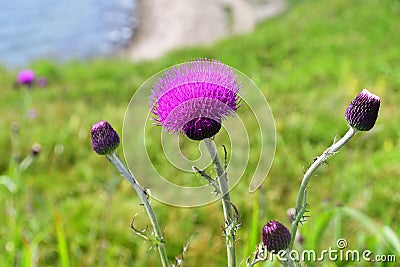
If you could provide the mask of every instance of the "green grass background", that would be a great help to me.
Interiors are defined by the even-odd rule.
[[[256,194],[247,194],[247,184],[242,183],[231,192],[232,199],[241,212],[243,224],[238,233],[237,254],[241,263],[249,256],[260,239],[260,228],[269,220],[277,219],[289,226],[286,210],[294,205],[303,172],[316,156],[348,129],[343,115],[348,103],[365,87],[381,97],[381,108],[376,126],[369,132],[359,134],[316,173],[308,190],[309,218],[300,231],[305,241],[296,248],[323,250],[334,246],[338,237],[348,239],[349,249],[370,250],[377,254],[395,254],[398,263],[376,263],[372,266],[398,266],[400,259],[400,129],[399,108],[400,96],[400,0],[347,1],[343,0],[291,1],[287,12],[260,24],[254,32],[225,39],[210,47],[199,47],[175,51],[157,60],[144,63],[132,63],[123,58],[77,61],[61,64],[46,61],[34,62],[30,67],[40,76],[45,76],[49,82],[47,88],[36,88],[30,92],[11,88],[17,71],[1,68],[0,73],[0,156],[1,183],[0,188],[0,266],[159,266],[158,252],[129,229],[130,221],[137,212],[136,225],[143,228],[149,223],[136,195],[105,158],[94,153],[91,148],[90,131],[92,124],[100,120],[107,120],[121,133],[125,110],[133,93],[151,75],[169,66],[200,57],[215,58],[245,73],[258,85],[268,100],[274,115],[277,132],[277,147],[273,165],[266,181]],[[224,241],[220,231],[223,219],[220,203],[193,209],[183,209],[152,202],[164,231],[170,260],[179,254],[183,245],[193,236],[185,261],[185,266],[226,266]],[[30,153],[31,145],[36,142],[42,145],[41,154],[24,173],[18,172],[11,156],[14,149],[23,158]],[[326,262],[308,266],[367,266],[371,263]],[[33,120],[26,116],[27,108],[35,108],[39,116]],[[18,122],[20,133],[11,135],[11,122]],[[274,266],[278,263],[267,262],[259,266]],[[168,164],[159,164],[168,173]]]

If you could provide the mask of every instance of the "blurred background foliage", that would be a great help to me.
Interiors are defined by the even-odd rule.
[[[132,217],[137,213],[136,223],[139,228],[149,224],[134,192],[107,161],[91,151],[90,128],[97,120],[107,120],[121,133],[125,110],[134,91],[153,74],[169,66],[200,57],[215,58],[245,73],[259,86],[270,104],[276,124],[277,144],[273,166],[262,188],[255,194],[247,194],[247,182],[240,183],[231,193],[232,200],[240,210],[243,224],[238,233],[238,262],[243,262],[261,239],[261,226],[269,220],[279,220],[289,226],[287,210],[294,205],[303,172],[316,156],[347,130],[344,112],[351,100],[364,88],[380,96],[382,103],[377,123],[371,132],[359,134],[323,167],[312,180],[308,193],[310,217],[300,230],[304,242],[296,244],[297,248],[321,250],[336,246],[338,237],[347,238],[350,249],[369,249],[376,254],[395,254],[400,262],[400,184],[400,116],[398,108],[400,101],[400,0],[371,1],[319,0],[291,1],[287,11],[280,16],[261,23],[253,33],[224,39],[210,47],[198,47],[175,51],[157,60],[143,63],[132,63],[121,57],[58,64],[48,61],[38,61],[28,66],[38,74],[49,79],[46,88],[13,89],[16,72],[2,68],[0,72],[1,103],[0,138],[0,208],[0,230],[0,266],[159,266],[158,254],[129,228]],[[179,254],[183,245],[193,235],[184,266],[226,266],[224,241],[221,232],[223,217],[219,203],[198,208],[186,209],[168,206],[152,201],[164,231],[170,260]],[[41,153],[26,171],[20,172],[14,158],[20,161],[29,154],[33,143],[41,143]],[[325,262],[325,266],[366,266],[366,262],[354,263]],[[30,118],[26,112],[34,108],[38,117]],[[396,266],[396,263],[375,263],[374,266]],[[276,262],[267,262],[259,266],[276,266]],[[168,173],[169,164],[159,164]],[[10,125],[18,125],[19,130],[13,132]],[[222,138],[220,144],[228,142]],[[201,179],[193,174],[193,179]]]

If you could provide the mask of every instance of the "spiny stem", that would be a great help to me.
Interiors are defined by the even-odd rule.
[[[214,168],[217,174],[218,178],[217,178],[220,189],[222,196],[222,205],[224,214],[224,218],[227,225],[234,221],[230,197],[229,192],[228,178],[224,168],[219,158],[214,141],[207,137],[204,141],[206,145],[208,151],[213,161]],[[232,235],[232,231],[226,232],[226,242],[228,263],[228,267],[236,267],[235,244],[235,235]]]
[[[147,195],[144,190],[139,184],[133,174],[128,171],[115,152],[111,153],[106,156],[112,163],[120,173],[123,176],[128,180],[131,185],[138,195],[147,213],[153,227],[154,233],[156,238],[160,241],[157,247],[163,267],[169,266],[166,250],[163,241],[162,232],[157,219],[147,197]]]
[[[357,130],[351,127],[350,127],[347,133],[339,140],[335,142],[320,155],[312,164],[308,169],[304,175],[299,191],[297,198],[295,207],[296,211],[295,217],[292,223],[291,230],[291,241],[289,247],[290,251],[292,249],[294,242],[298,226],[298,224],[303,216],[305,211],[306,200],[305,196],[308,185],[311,178],[313,174],[319,167],[322,164],[331,156],[333,155],[351,139],[355,134]]]

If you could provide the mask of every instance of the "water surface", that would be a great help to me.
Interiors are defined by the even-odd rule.
[[[66,60],[74,58],[85,58],[93,56],[108,54],[122,47],[132,36],[137,23],[135,14],[136,6],[136,0],[13,0],[0,0],[1,5],[0,14],[0,64],[10,67],[21,67],[36,59],[43,58],[49,58],[57,60]]]

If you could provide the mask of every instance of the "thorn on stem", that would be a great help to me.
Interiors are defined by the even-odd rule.
[[[145,229],[141,230],[137,229],[134,225],[134,222],[136,218],[137,214],[135,214],[135,215],[131,221],[130,226],[130,227],[135,233],[137,235],[141,237],[146,241],[150,241],[151,243],[150,250],[152,247],[156,247],[158,246],[162,243],[165,243],[162,238],[158,238],[153,231],[150,234],[148,225],[146,225]]]
[[[237,219],[237,221],[240,217],[240,214],[238,208],[231,202],[229,202],[230,204],[233,208],[235,212],[235,219]]]
[[[214,188],[213,193],[214,191],[217,196],[220,192],[220,190],[217,181],[214,179],[203,170],[198,169],[196,166],[192,166],[193,171],[197,172],[199,174],[207,181],[209,185],[213,186]]]
[[[225,171],[228,165],[227,159],[228,157],[227,149],[226,149],[225,145],[222,145],[222,146],[224,150],[224,169]]]
[[[130,227],[135,233],[136,234],[141,237],[145,239],[146,241],[149,240],[149,239],[147,231],[148,230],[148,226],[146,226],[146,228],[144,230],[140,230],[134,227],[134,221],[136,218],[137,214],[135,214],[135,215],[132,219],[130,225]]]
[[[187,242],[183,247],[182,252],[180,255],[175,256],[176,265],[173,264],[173,266],[177,267],[181,267],[182,265],[186,254],[190,243],[192,239],[192,235]]]

